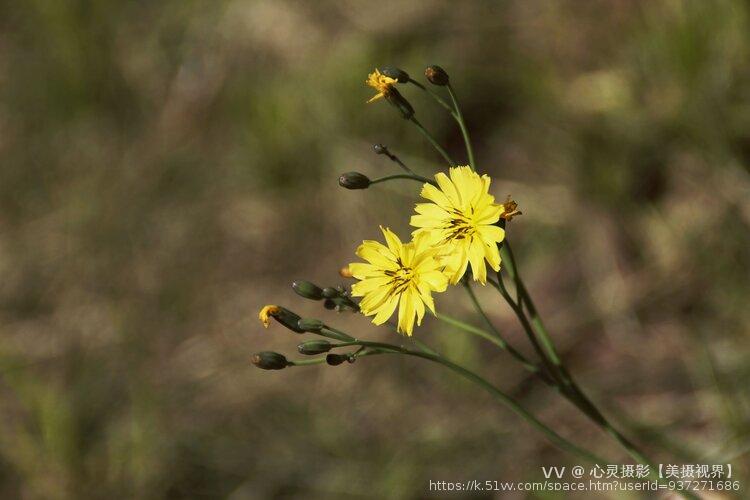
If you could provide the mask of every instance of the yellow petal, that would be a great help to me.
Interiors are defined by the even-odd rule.
[[[449,200],[450,206],[457,208],[461,206],[461,200],[459,195],[453,183],[444,173],[440,172],[435,175],[436,182],[437,182],[441,190]]]
[[[398,303],[399,296],[394,294],[393,294],[377,309],[377,313],[373,319],[372,322],[377,325],[380,325],[386,322],[393,314]]]
[[[484,263],[484,251],[483,244],[479,238],[473,238],[469,250],[468,254],[475,282],[476,280],[483,284],[486,284],[486,267]]]
[[[353,284],[351,288],[353,296],[364,296],[380,288],[387,288],[392,278],[387,276],[381,276],[383,277],[368,278]]]
[[[431,201],[440,206],[448,209],[451,205],[446,195],[442,192],[436,187],[429,183],[425,183],[422,188],[421,193],[420,193],[422,197]]]
[[[481,234],[482,238],[486,243],[493,242],[499,242],[503,241],[505,234],[505,230],[497,226],[491,225],[483,225],[478,228],[478,232]]]
[[[414,302],[408,290],[403,293],[402,292],[399,303],[398,324],[397,330],[404,333],[408,336],[412,335],[415,311]]]

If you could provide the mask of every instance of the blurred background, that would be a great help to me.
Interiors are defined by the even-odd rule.
[[[278,304],[376,340],[398,341],[393,332],[373,328],[365,317],[334,313],[294,295],[289,283],[302,277],[323,285],[342,284],[338,271],[362,239],[379,238],[379,223],[408,236],[408,216],[418,195],[418,183],[385,183],[361,192],[338,188],[337,174],[355,169],[375,178],[398,170],[370,147],[383,142],[415,170],[428,176],[445,166],[420,134],[383,101],[366,105],[373,92],[363,82],[376,65],[397,65],[422,82],[424,66],[439,63],[450,73],[473,137],[479,170],[493,176],[492,193],[501,200],[511,193],[524,213],[508,226],[523,275],[571,370],[591,396],[626,433],[663,463],[731,463],[744,479],[750,472],[750,307],[750,175],[750,21],[747,2],[613,1],[578,2],[322,1],[0,1],[0,497],[5,498],[425,498],[429,480],[541,480],[540,465],[577,464],[480,390],[436,366],[414,359],[374,357],[336,367],[316,366],[265,373],[249,364],[252,352],[273,349],[293,356],[300,338],[274,323],[265,331],[256,316],[264,304]],[[429,318],[415,333],[421,340],[487,376],[554,428],[617,463],[631,463],[622,450],[556,394],[534,381],[506,355]],[[461,161],[466,161],[460,133],[448,115],[415,87],[400,87],[424,125]],[[489,288],[479,296],[502,333],[531,355],[511,311]],[[437,308],[480,325],[460,289],[439,296]]]

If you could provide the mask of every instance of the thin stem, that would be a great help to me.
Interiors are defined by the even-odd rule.
[[[498,271],[498,282],[491,279],[486,280],[498,290],[509,305],[516,315],[534,349],[539,357],[549,376],[558,383],[564,384],[565,381],[558,369],[550,363],[536,337],[530,324],[518,305],[515,303],[505,287],[502,279],[502,275]]]
[[[385,353],[397,353],[422,358],[440,364],[467,379],[479,385],[490,393],[512,411],[531,425],[544,434],[547,438],[561,449],[588,461],[594,463],[606,463],[603,459],[569,441],[558,434],[522,407],[517,402],[479,375],[442,357],[423,352],[409,350],[394,345],[375,342],[360,341],[360,345],[381,349]]]
[[[417,127],[419,130],[428,140],[433,146],[443,157],[451,167],[457,166],[456,164],[442,147],[426,129],[422,125],[413,115],[410,119]]]
[[[420,83],[410,78],[408,83],[411,83],[427,93],[439,104],[455,117],[457,117],[452,107],[439,96],[430,89],[426,87]]]
[[[559,356],[552,342],[549,334],[520,276],[509,240],[506,238],[500,250],[501,258],[506,261],[507,267],[511,276],[514,280],[519,294],[519,307],[525,304],[530,316],[530,322],[543,344],[551,362],[558,366],[562,364]]]
[[[448,83],[447,88],[449,94],[452,100],[455,110],[455,117],[461,130],[466,147],[469,164],[472,169],[476,168],[473,150],[467,128],[459,105],[454,91],[450,83]]]
[[[441,313],[437,313],[436,317],[440,320],[455,327],[484,339],[494,344],[502,349],[507,349],[507,343],[502,339],[495,336],[488,332]]]
[[[434,181],[418,175],[414,174],[395,174],[383,177],[370,181],[370,185],[391,180],[398,179],[409,179],[417,181],[421,183],[430,183],[434,184]]]
[[[393,153],[383,144],[378,145],[383,150],[375,154],[383,154],[389,158],[392,161],[399,165],[402,169],[408,173],[413,175],[418,176],[415,172],[404,163],[398,156]]]
[[[463,284],[477,312],[481,315],[485,322],[495,335],[495,337],[504,345],[500,347],[505,349],[528,370],[533,373],[538,373],[547,383],[554,383],[542,372],[540,372],[539,366],[529,360],[519,351],[502,338],[502,336],[496,328],[481,306],[469,282],[468,281]]]
[[[519,303],[515,303],[510,296],[502,283],[502,276],[498,271],[498,289],[516,314],[538,352],[548,366],[552,363],[555,374],[563,384],[561,388],[562,392],[596,423],[609,434],[629,453],[632,458],[642,464],[653,465],[638,448],[638,447],[616,429],[583,392],[567,370],[562,364],[561,360],[521,278],[507,237],[500,250],[509,273],[515,281],[519,294]],[[544,345],[547,356],[540,350],[534,332],[538,334]],[[521,304],[525,304],[531,318],[531,323],[527,318]]]

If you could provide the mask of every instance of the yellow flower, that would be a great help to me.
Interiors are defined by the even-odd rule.
[[[374,73],[369,74],[365,83],[378,91],[377,94],[367,101],[369,103],[389,95],[391,92],[393,85],[397,83],[397,80],[380,73],[378,69],[374,69]]]
[[[270,323],[270,317],[277,315],[281,312],[281,307],[274,305],[265,305],[259,313],[259,318],[265,328],[268,328]]]
[[[368,263],[350,263],[349,268],[353,276],[360,281],[352,286],[352,296],[364,297],[359,304],[362,313],[368,316],[374,315],[373,324],[380,325],[387,321],[399,306],[397,331],[411,336],[415,317],[419,326],[425,314],[425,305],[435,314],[432,292],[443,292],[447,287],[447,278],[443,272],[441,263],[436,257],[439,249],[431,246],[426,236],[420,236],[405,244],[389,229],[381,227],[387,246],[375,241],[365,241],[356,249],[356,254]]]
[[[451,284],[456,284],[463,276],[470,263],[474,280],[486,284],[485,260],[493,270],[498,271],[500,267],[500,256],[497,244],[503,240],[506,232],[495,224],[506,211],[505,205],[496,204],[493,196],[489,194],[490,178],[486,175],[480,176],[467,166],[450,168],[450,178],[443,173],[434,175],[439,188],[427,183],[422,187],[421,196],[432,202],[415,204],[417,214],[411,217],[411,225],[418,228],[413,232],[414,237],[425,234],[429,236],[430,244],[443,246],[443,259]]]

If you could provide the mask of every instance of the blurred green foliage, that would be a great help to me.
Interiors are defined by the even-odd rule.
[[[750,242],[750,20],[746,1],[541,2],[387,2],[34,0],[0,2],[0,495],[4,498],[113,498],[216,497],[247,498],[418,498],[427,495],[428,479],[539,479],[538,467],[570,460],[480,392],[431,366],[394,358],[266,373],[249,366],[250,352],[271,349],[292,353],[299,338],[277,327],[262,331],[256,311],[274,302],[381,339],[394,334],[371,329],[366,320],[325,311],[296,297],[288,286],[296,277],[333,285],[359,240],[376,237],[378,223],[404,234],[418,186],[389,184],[354,192],[336,187],[337,173],[358,169],[373,178],[395,170],[369,148],[380,141],[426,176],[441,168],[440,157],[385,103],[367,104],[366,74],[378,65],[395,64],[420,79],[425,65],[438,63],[450,72],[475,142],[480,170],[490,173],[498,199],[511,192],[525,214],[510,225],[521,267],[573,371],[599,402],[658,459],[731,462],[748,476],[750,351],[748,347]],[[529,381],[507,358],[431,321],[416,332],[423,341],[480,370],[557,428],[620,463],[626,460],[617,447],[550,392]],[[448,117],[416,88],[403,89],[424,123],[457,158],[464,158],[460,133]],[[481,295],[497,324],[513,340],[521,339],[510,313],[489,290]],[[439,298],[438,307],[468,317],[471,307],[456,290]]]

